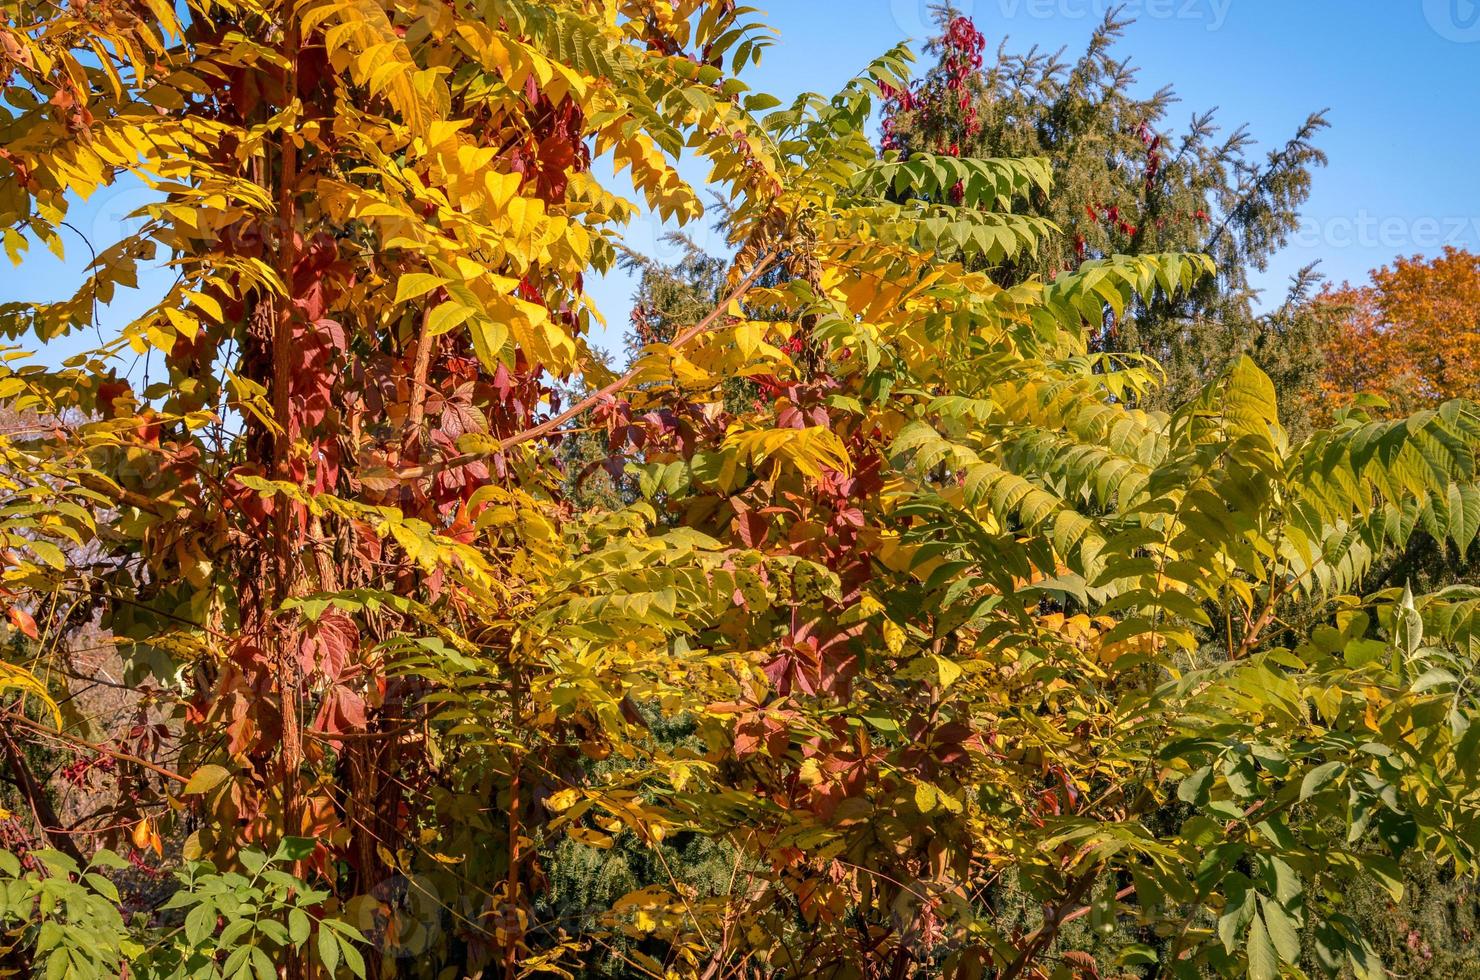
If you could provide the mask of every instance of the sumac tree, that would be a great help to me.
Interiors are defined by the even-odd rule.
[[[1468,548],[1476,526],[1445,503],[1475,481],[1480,414],[1464,401],[1400,423],[1348,413],[1332,428],[1292,440],[1266,374],[1241,358],[1171,414],[1138,410],[1156,375],[1146,359],[1103,352],[1087,328],[1111,309],[1197,290],[1215,263],[1175,252],[1099,258],[1054,276],[1001,283],[986,271],[1030,257],[1056,226],[1023,204],[1054,194],[1048,160],[879,154],[864,132],[881,96],[907,88],[907,50],[889,51],[837,94],[780,106],[736,80],[769,37],[748,8],[709,2],[325,2],[71,7],[24,4],[4,27],[3,221],[11,248],[59,240],[72,202],[130,174],[158,191],[139,231],[100,249],[74,299],[6,310],[8,329],[44,339],[86,327],[141,263],[166,259],[176,281],[115,343],[58,369],[5,368],[0,395],[46,422],[4,441],[5,583],[12,621],[42,641],[34,662],[6,665],[5,684],[58,716],[38,720],[7,706],[24,739],[63,739],[120,765],[119,802],[91,837],[161,853],[163,836],[249,882],[272,852],[319,902],[304,914],[357,928],[377,944],[364,970],[385,975],[572,973],[616,956],[632,976],[1026,976],[1159,961],[1168,972],[1271,976],[1301,963],[1305,939],[1326,968],[1379,975],[1373,947],[1340,909],[1355,878],[1397,887],[1392,862],[1413,850],[1468,871],[1477,841],[1473,662],[1476,596],[1363,592],[1372,557],[1422,526]],[[636,198],[676,223],[703,211],[672,165],[685,151],[709,160],[733,251],[717,304],[650,337],[619,377],[589,351],[584,276],[609,266],[633,204],[595,178],[592,161],[614,160]],[[164,736],[140,747],[91,729],[45,670],[76,602],[99,610]],[[650,854],[644,886],[604,906],[537,919],[553,861],[620,842]],[[289,924],[199,938],[199,971],[258,964],[270,947],[291,972],[336,972],[351,945],[301,942]],[[566,439],[592,436],[634,497],[579,507],[568,495]],[[1061,926],[1082,919],[1137,935],[1088,964],[1059,946]],[[112,365],[125,349],[163,356],[168,380],[138,391]],[[730,872],[691,882],[667,860],[703,837]],[[993,908],[994,887],[1010,875],[1042,911],[1027,923]],[[556,384],[590,393],[560,405]],[[61,834],[35,811],[36,835]]]

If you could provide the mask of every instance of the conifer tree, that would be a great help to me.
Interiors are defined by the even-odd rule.
[[[1316,281],[1312,269],[1302,270],[1272,315],[1258,315],[1251,274],[1263,271],[1296,227],[1316,169],[1327,161],[1315,140],[1328,125],[1324,111],[1312,113],[1288,140],[1261,157],[1247,126],[1225,132],[1216,124],[1214,111],[1195,112],[1185,130],[1174,129],[1170,117],[1178,99],[1172,86],[1137,95],[1138,69],[1118,50],[1130,24],[1117,9],[1109,11],[1080,56],[1073,60],[1036,48],[1014,54],[1004,41],[992,58],[985,56],[987,40],[970,20],[948,2],[934,8],[941,32],[926,48],[937,60],[910,88],[890,91],[883,118],[883,148],[906,156],[923,152],[971,158],[1042,157],[1051,161],[1055,193],[1034,195],[1026,208],[1058,225],[1037,253],[996,267],[992,275],[1005,285],[1036,275],[1049,279],[1088,260],[1116,254],[1141,255],[1172,251],[1206,253],[1214,258],[1218,273],[1182,297],[1159,295],[1116,316],[1108,314],[1096,340],[1103,350],[1149,354],[1168,371],[1168,383],[1155,397],[1158,408],[1180,403],[1239,354],[1251,354],[1280,386],[1282,396],[1316,386],[1320,366],[1308,356],[1313,325],[1306,302]]]

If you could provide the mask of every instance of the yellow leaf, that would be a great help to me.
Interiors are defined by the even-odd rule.
[[[196,795],[206,793],[230,777],[229,771],[218,765],[205,765],[196,770],[190,777],[183,791],[183,795]]]
[[[936,655],[934,659],[941,690],[947,689],[955,683],[963,673],[963,669],[953,661]]]
[[[891,655],[897,656],[903,649],[906,637],[905,631],[895,623],[887,619],[882,622],[881,627],[886,648]]]
[[[409,273],[399,278],[397,285],[397,289],[395,302],[399,304],[426,294],[447,284],[451,280],[426,273]]]
[[[495,369],[499,361],[499,355],[508,339],[508,327],[480,316],[473,319],[470,325],[470,333],[477,356],[484,368],[491,371]]]
[[[182,294],[219,324],[224,321],[223,311],[219,303],[215,298],[203,293],[195,291],[186,291]]]
[[[569,837],[579,843],[603,849],[610,849],[614,844],[614,839],[593,829],[585,827],[571,827],[567,832]]]
[[[450,300],[437,305],[428,316],[427,329],[430,336],[437,336],[443,334],[455,328],[476,314],[476,311],[458,302]]]

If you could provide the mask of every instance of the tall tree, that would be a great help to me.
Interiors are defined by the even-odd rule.
[[[582,281],[615,260],[614,235],[637,208],[590,173],[591,152],[612,154],[636,197],[666,220],[690,220],[704,209],[672,167],[680,146],[715,158],[718,182],[752,205],[773,190],[731,153],[735,135],[752,126],[733,75],[769,43],[748,11],[731,5],[496,1],[479,7],[343,0],[65,5],[20,0],[0,17],[0,227],[13,262],[39,240],[59,252],[71,208],[126,174],[156,190],[137,231],[101,244],[72,298],[0,310],[6,333],[48,339],[93,326],[97,308],[161,257],[175,278],[157,302],[75,370],[7,374],[4,396],[56,423],[33,439],[6,440],[9,507],[46,497],[55,516],[33,526],[90,547],[74,566],[41,534],[5,551],[8,577],[51,593],[35,633],[53,636],[71,602],[94,603],[127,652],[132,682],[155,689],[169,726],[168,762],[120,789],[116,827],[165,825],[180,781],[199,821],[185,852],[224,863],[287,839],[313,842],[298,864],[391,911],[407,898],[384,884],[409,873],[429,794],[465,811],[436,851],[478,855],[460,870],[481,882],[463,919],[486,959],[513,976],[537,867],[528,829],[535,791],[559,776],[562,737],[536,745],[491,736],[483,763],[445,765],[426,729],[425,685],[402,658],[478,606],[495,660],[538,659],[537,646],[511,641],[528,589],[499,574],[496,536],[543,532],[553,548],[566,510],[559,467],[548,464],[568,420],[598,402],[560,406],[556,385],[578,377],[595,390],[614,380],[584,342],[591,316]],[[488,662],[505,732],[533,725],[531,661],[507,671]],[[124,350],[163,356],[166,381],[136,392],[111,367]],[[62,704],[25,670],[5,668],[0,685]],[[28,600],[10,597],[12,620],[29,625]],[[500,808],[496,821],[469,801]],[[85,742],[107,753],[111,736]]]
[[[1260,159],[1247,127],[1221,134],[1211,111],[1197,113],[1180,133],[1168,124],[1177,96],[1170,86],[1139,96],[1139,70],[1117,52],[1131,23],[1112,8],[1077,59],[1035,49],[1011,54],[1003,41],[993,58],[986,58],[987,38],[950,3],[934,8],[942,33],[927,45],[937,60],[910,88],[892,91],[883,117],[883,146],[907,156],[919,152],[976,157],[1045,157],[1053,169],[1055,194],[1032,196],[1027,208],[1058,226],[1034,255],[995,267],[993,277],[1006,285],[1036,274],[1048,279],[1089,259],[1117,254],[1203,252],[1214,257],[1217,273],[1183,296],[1159,294],[1124,311],[1107,311],[1095,340],[1102,349],[1143,353],[1157,359],[1169,376],[1153,400],[1162,407],[1181,403],[1239,354],[1251,353],[1282,382],[1281,396],[1293,396],[1317,381],[1301,351],[1311,329],[1303,303],[1309,273],[1298,278],[1276,316],[1257,317],[1251,280],[1297,227],[1314,171],[1327,160],[1314,141],[1327,126],[1324,111],[1311,114],[1292,137]]]
[[[1374,271],[1367,285],[1326,288],[1313,308],[1319,325],[1323,372],[1319,388],[1308,396],[1314,415],[1327,420],[1359,403],[1376,415],[1390,418],[1441,407],[1454,398],[1480,398],[1480,256],[1451,247],[1434,257],[1400,257],[1391,265]],[[1405,548],[1385,556],[1373,579],[1374,585],[1412,583],[1432,588],[1473,583],[1480,568],[1480,550],[1419,529]],[[1480,488],[1456,488],[1445,508],[1480,526]]]

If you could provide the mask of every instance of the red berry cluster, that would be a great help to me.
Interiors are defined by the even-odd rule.
[[[985,39],[968,16],[956,16],[947,24],[945,33],[940,42],[943,52],[942,65],[945,75],[945,88],[965,116],[961,123],[965,139],[980,133],[981,124],[969,90],[968,81],[972,73],[982,69]],[[900,90],[884,83],[881,87],[886,103],[882,127],[883,132],[882,147],[887,150],[900,148],[894,121],[899,114],[919,110],[934,118],[943,118],[939,95],[923,85]],[[943,137],[934,151],[955,156],[961,155],[960,140],[953,140],[947,145]]]
[[[1104,209],[1103,220],[1128,236],[1134,236],[1138,230],[1137,226],[1122,218],[1120,210],[1117,205],[1110,205]],[[1098,222],[1102,219],[1099,204],[1091,204],[1086,206],[1086,212],[1091,221]]]
[[[113,757],[102,755],[89,759],[79,754],[74,756],[73,761],[61,768],[58,773],[67,783],[79,788],[86,786],[90,774],[95,770],[109,774],[116,772],[116,765]]]
[[[1147,162],[1145,172],[1145,182],[1149,191],[1160,171],[1162,163],[1161,149],[1162,145],[1161,135],[1155,134],[1147,122],[1143,121],[1138,126],[1137,133],[1147,152]]]

